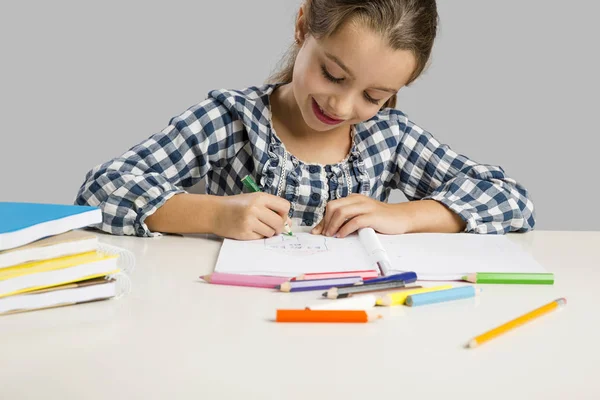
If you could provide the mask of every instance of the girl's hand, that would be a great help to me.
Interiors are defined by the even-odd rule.
[[[286,222],[291,226],[291,221],[288,217],[290,206],[289,201],[273,195],[261,192],[218,197],[216,210],[214,210],[213,233],[220,236],[234,239],[245,240],[259,239],[280,234],[283,230]]]
[[[360,194],[353,194],[344,198],[334,200],[328,203],[324,217],[313,229],[310,233],[317,234],[322,234],[326,236],[344,237],[364,227],[371,227],[377,232],[385,234],[401,234],[406,233],[410,230],[411,217],[409,213],[403,213],[400,208],[401,204],[390,204],[381,202]]]

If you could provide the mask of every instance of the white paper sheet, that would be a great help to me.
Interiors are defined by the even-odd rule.
[[[415,271],[421,280],[457,280],[466,274],[478,272],[548,272],[534,258],[517,243],[512,241],[505,235],[457,234],[422,233],[403,235],[378,235],[379,238],[389,255],[394,271]]]
[[[215,271],[220,272],[259,275],[270,275],[292,277],[305,273],[328,272],[339,272],[357,270],[375,269],[362,247],[357,235],[342,239],[333,238],[301,232],[296,233],[291,237],[281,235],[267,239],[248,241],[240,241],[225,239],[221,248]]]
[[[503,235],[451,234],[423,233],[402,235],[378,235],[390,258],[393,271],[415,271],[421,280],[458,280],[467,273],[482,272],[548,272],[518,244]],[[292,277],[305,273],[328,272],[339,272],[355,270],[377,269],[369,260],[356,234],[343,239],[333,238],[298,231],[293,237],[282,235],[273,238],[250,241],[240,241],[225,239],[220,252],[215,271],[230,273]]]

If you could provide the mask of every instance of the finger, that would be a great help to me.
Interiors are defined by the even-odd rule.
[[[287,214],[285,218],[283,218],[279,215],[268,208],[261,208],[256,215],[259,221],[266,225],[274,231],[274,234],[279,234],[283,231],[285,223],[287,219]]]
[[[287,216],[289,212],[291,206],[289,201],[283,198],[273,195],[265,193],[263,197],[265,206],[278,214],[282,217]]]
[[[348,198],[340,198],[342,199],[337,199],[327,203],[324,215],[322,221],[321,234],[326,234],[331,218],[338,208],[344,204],[344,201]]]
[[[361,228],[369,227],[369,217],[363,214],[351,219],[344,224],[337,233],[338,238],[343,238],[355,232]]]
[[[344,207],[349,206],[356,203],[360,203],[362,199],[354,196],[352,197],[347,197],[331,201],[331,202],[327,204],[326,211],[324,216],[323,227],[322,232],[325,233],[329,231],[329,226],[331,222],[332,217],[334,216],[338,209]]]
[[[361,214],[365,213],[365,209],[364,205],[360,203],[356,203],[351,205],[339,208],[336,211],[331,217],[329,225],[325,231],[324,230],[326,236],[334,236],[342,226],[349,220]]]
[[[257,220],[254,225],[253,229],[253,233],[254,232],[258,234],[262,236],[260,237],[266,237],[268,238],[274,236],[276,232],[275,229],[274,229],[260,220]],[[274,215],[276,214],[271,213]]]
[[[324,218],[322,218],[316,226],[311,230],[311,234],[313,234],[318,235],[322,233],[323,225]]]

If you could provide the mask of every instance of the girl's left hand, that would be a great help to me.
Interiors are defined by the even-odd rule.
[[[401,211],[401,204],[390,204],[381,202],[360,194],[353,194],[344,198],[334,200],[328,203],[324,217],[310,232],[314,234],[322,234],[326,236],[334,236],[342,238],[364,227],[371,227],[377,232],[384,234],[400,234],[407,233],[410,228],[409,226],[411,221],[409,213],[405,213]]]

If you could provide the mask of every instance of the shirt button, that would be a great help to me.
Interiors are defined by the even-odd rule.
[[[309,218],[305,218],[307,219],[304,219],[304,224],[308,226],[312,226],[313,222],[313,220]]]
[[[312,193],[311,196],[310,196],[313,201],[319,201],[320,199],[320,194],[316,193]]]
[[[318,173],[320,170],[321,169],[317,166],[311,165],[309,168],[309,172],[315,174],[313,173]]]

